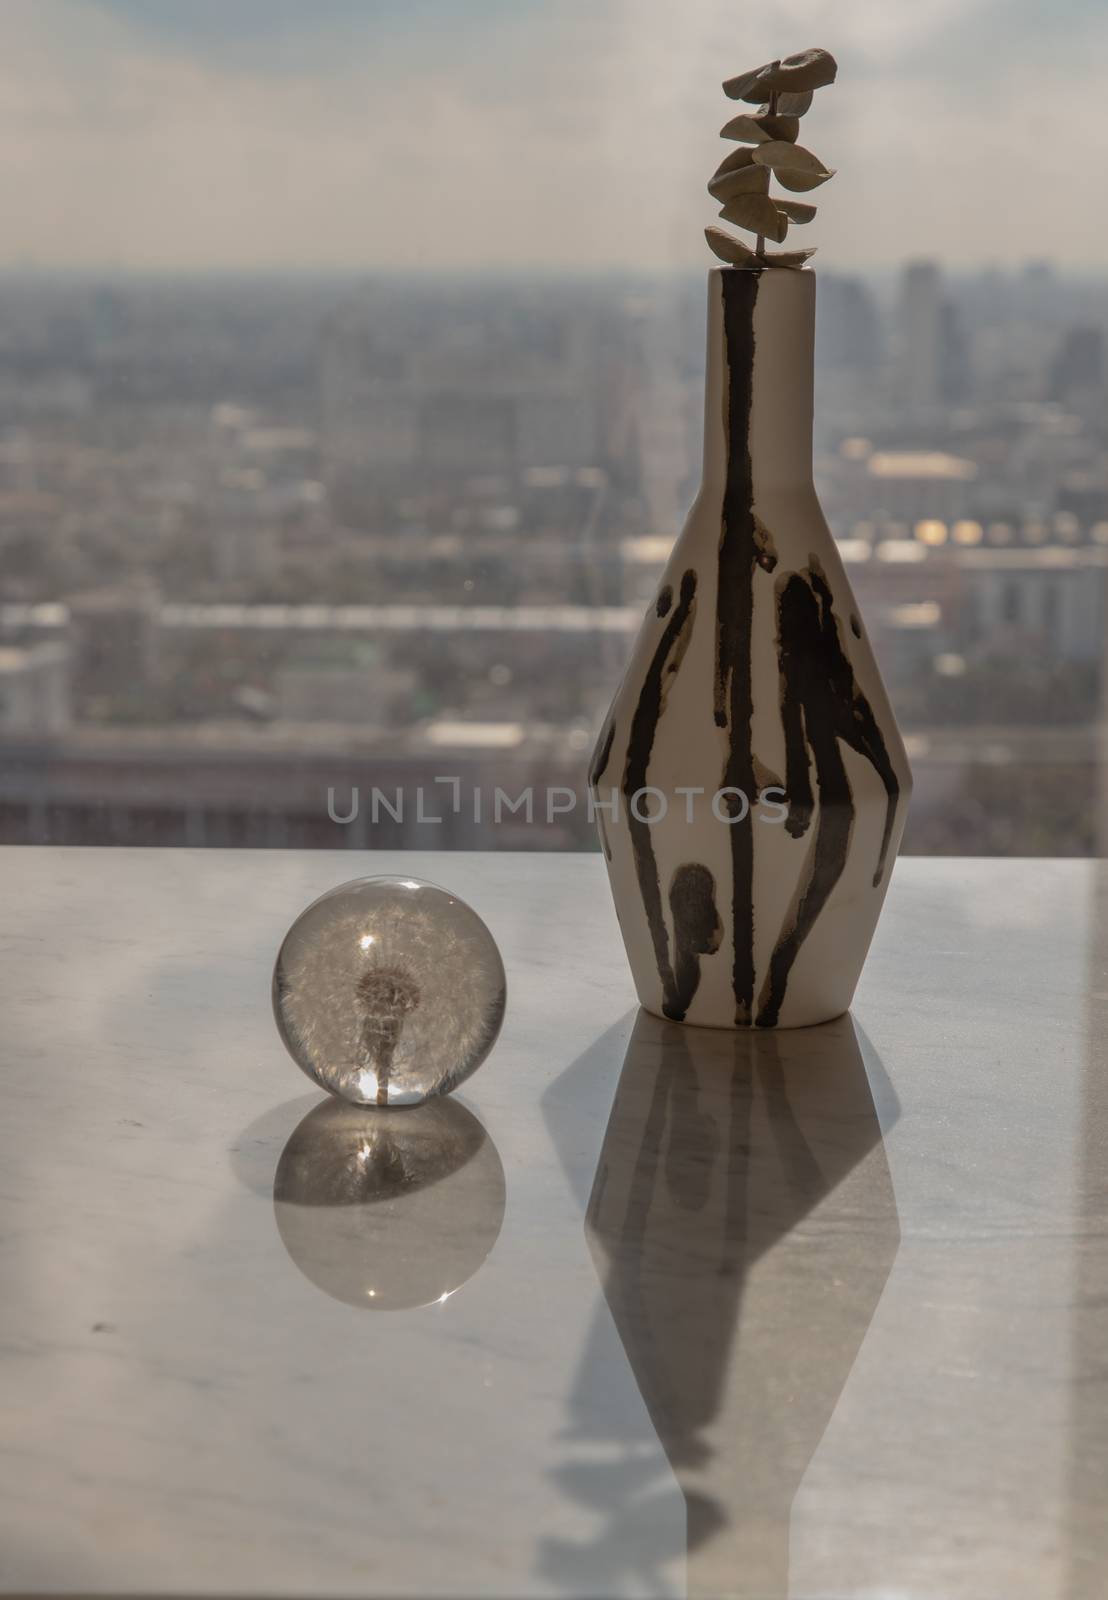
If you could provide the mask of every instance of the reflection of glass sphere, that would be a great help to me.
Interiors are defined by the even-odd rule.
[[[294,1130],[278,1162],[273,1189],[277,1227],[290,1256],[307,1278],[337,1300],[372,1309],[412,1308],[444,1300],[474,1274],[489,1253],[499,1233],[505,1207],[505,1176],[496,1148],[476,1117],[458,1101],[438,1100],[410,1110],[367,1109],[329,1100],[317,1106]]]
[[[323,1088],[360,1105],[412,1105],[451,1091],[479,1066],[497,1038],[506,1004],[505,974],[497,946],[483,921],[463,902],[437,886],[407,878],[378,877],[351,881],[318,898],[294,921],[279,950],[273,978],[273,1005],[281,1038],[299,1066]]]

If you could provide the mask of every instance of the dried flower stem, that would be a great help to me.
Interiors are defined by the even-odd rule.
[[[764,260],[765,252],[765,236],[759,232],[756,237],[756,255]],[[776,115],[778,98],[777,91],[770,92],[768,104],[768,115]]]
[[[768,268],[801,268],[814,253],[813,248],[768,251],[767,239],[782,243],[792,226],[812,222],[817,208],[807,202],[781,199],[769,190],[773,178],[787,191],[803,193],[821,185],[834,175],[813,152],[797,142],[801,119],[812,104],[814,91],[835,81],[838,66],[828,51],[814,48],[769,63],[726,80],[722,86],[727,97],[758,109],[744,110],[724,124],[720,136],[754,148],[738,150],[726,156],[706,187],[722,209],[719,216],[754,235],[754,248],[717,226],[705,228],[705,238],[714,255],[730,267],[759,271]]]

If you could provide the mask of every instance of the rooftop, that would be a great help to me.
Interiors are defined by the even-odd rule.
[[[868,475],[884,479],[968,481],[976,478],[978,470],[976,462],[940,451],[910,451],[878,451],[869,456],[867,466]]]

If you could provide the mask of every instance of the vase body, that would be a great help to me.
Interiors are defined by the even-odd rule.
[[[714,268],[709,274],[704,466],[700,490],[667,565],[605,722],[590,767],[589,786],[619,920],[639,999],[648,1012],[693,1024],[730,1028],[807,1026],[828,1020],[848,1009],[878,917],[903,828],[911,780],[905,750],[837,550],[818,504],[811,473],[815,275],[806,270]]]

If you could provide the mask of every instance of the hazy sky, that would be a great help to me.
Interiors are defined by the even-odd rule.
[[[721,77],[813,43],[839,56],[840,82],[818,94],[801,136],[839,175],[815,195],[821,217],[794,239],[819,244],[823,266],[883,265],[922,253],[960,264],[1041,257],[1108,271],[1108,231],[1101,194],[1108,157],[1108,6],[1097,0],[123,0],[2,0],[0,70],[0,263],[141,268],[603,267],[637,263],[651,268],[709,263],[701,231],[716,215],[703,185],[726,148],[717,129],[735,109],[719,91]]]

